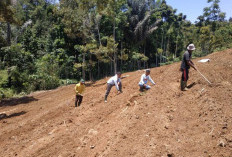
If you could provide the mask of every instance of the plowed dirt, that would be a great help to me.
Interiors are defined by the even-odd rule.
[[[122,80],[123,88],[123,93],[118,95],[114,86],[108,98],[108,103],[104,103],[103,99],[105,92],[107,78],[88,85],[84,94],[83,102],[81,106],[75,109],[74,104],[74,85],[61,87],[56,90],[37,92],[20,99],[8,100],[0,101],[0,156],[5,157],[19,156],[20,157],[47,157],[51,156],[58,157],[123,157],[131,156],[142,157],[223,157],[232,157],[232,49],[221,52],[214,53],[204,58],[209,58],[211,62],[205,63],[198,63],[199,58],[194,60],[199,70],[213,83],[210,85],[194,70],[190,68],[190,78],[187,84],[196,83],[188,91],[184,92],[179,90],[181,72],[179,72],[180,63],[178,63],[158,68],[151,69],[151,77],[157,83],[148,91],[143,93],[139,92],[138,82],[143,71],[139,71],[123,74],[123,76],[130,75]]]

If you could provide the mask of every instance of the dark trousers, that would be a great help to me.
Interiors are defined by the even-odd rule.
[[[107,83],[107,87],[105,97],[105,99],[106,101],[109,94],[112,87],[116,85],[112,85]],[[122,83],[120,81],[119,86],[119,90],[121,93],[122,89]]]
[[[188,82],[187,81],[189,77],[189,69],[187,68],[183,69],[182,70],[182,81]]]
[[[140,91],[143,92],[145,90],[143,89],[148,90],[152,87],[151,86],[147,85],[146,86],[142,85],[140,85],[139,83]]]
[[[146,88],[143,86],[139,85],[141,93],[142,92],[144,92],[142,91]]]
[[[143,84],[142,86],[140,85],[139,85],[141,93],[142,92],[146,89],[147,90],[151,88],[146,88]]]
[[[77,103],[78,101],[78,105],[79,107],[82,101],[83,97],[84,96],[78,95],[76,95],[75,103],[75,107],[77,107]]]

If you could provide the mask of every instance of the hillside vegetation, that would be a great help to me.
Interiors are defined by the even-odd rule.
[[[204,56],[216,51],[232,48],[232,18],[226,18],[226,14],[220,8],[220,0],[207,0],[208,3],[202,11],[195,23],[188,22],[188,16],[181,13],[177,13],[177,10],[171,6],[164,0],[65,0],[0,0],[0,64],[1,76],[3,70],[4,78],[0,77],[0,99],[5,98],[28,94],[34,91],[55,89],[61,85],[78,81],[82,78],[86,80],[95,81],[114,74],[117,71],[126,72],[155,67],[180,61],[183,53],[191,42],[196,46],[195,57],[199,57]]]
[[[107,78],[100,80],[93,84],[89,84],[84,94],[84,99],[82,105],[76,109],[74,106],[74,85],[64,86],[54,90],[37,92],[19,99],[5,100],[0,102],[0,111],[1,115],[5,114],[4,118],[0,118],[0,152],[1,156],[8,157],[16,156],[25,157],[37,157],[58,156],[65,157],[69,156],[108,157],[129,157],[127,156],[139,157],[143,156],[150,157],[158,156],[171,157],[177,156],[193,157],[206,156],[217,157],[219,156],[228,157],[232,156],[232,125],[232,49],[220,52],[217,52],[207,56],[211,60],[207,63],[198,63],[198,59],[193,60],[198,68],[213,84],[210,85],[195,71],[191,68],[189,84],[196,83],[188,91],[182,92],[179,88],[181,72],[178,71],[180,63],[160,67],[151,69],[151,76],[156,83],[150,90],[144,93],[139,92],[138,83],[143,72],[142,70],[123,74],[126,78],[122,79],[123,89],[123,93],[119,95],[113,87],[108,99],[108,103],[104,103],[104,97]]]

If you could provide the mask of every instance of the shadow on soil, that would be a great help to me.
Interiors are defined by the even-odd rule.
[[[191,84],[186,87],[189,88],[189,89],[196,85],[196,83],[195,82],[191,83]]]
[[[13,113],[9,115],[5,114],[6,113],[0,114],[0,120],[3,119],[11,118],[14,117],[23,115],[27,112],[24,111],[20,111],[22,112]]]
[[[5,100],[1,100],[0,103],[0,107],[7,106],[14,106],[20,104],[25,104],[33,101],[37,101],[39,100],[31,96],[30,97],[26,96],[24,97],[18,98],[14,98]]]

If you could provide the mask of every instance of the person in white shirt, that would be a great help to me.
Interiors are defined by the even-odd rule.
[[[107,102],[107,98],[109,94],[112,87],[115,86],[116,86],[117,91],[118,89],[118,94],[122,93],[122,85],[120,77],[121,77],[121,73],[119,72],[117,72],[115,76],[111,77],[107,82],[107,87],[105,97],[105,102]]]
[[[145,75],[144,73],[141,77],[140,83],[139,81],[140,91],[143,91],[144,89],[148,89],[147,90],[151,88],[151,86],[147,85],[148,79],[154,86],[155,84],[155,82],[151,79],[150,74],[150,69],[147,69],[145,73]]]

